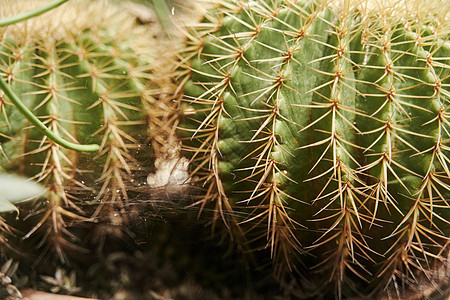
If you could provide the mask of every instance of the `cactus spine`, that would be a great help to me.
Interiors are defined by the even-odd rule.
[[[101,145],[97,154],[82,154],[63,148],[40,133],[13,107],[6,96],[1,93],[1,107],[2,113],[0,124],[2,155],[0,159],[3,170],[21,173],[45,184],[48,190],[47,202],[35,227],[28,233],[26,238],[39,230],[52,243],[50,249],[54,250],[61,260],[65,262],[64,247],[76,248],[75,237],[66,227],[70,222],[89,218],[80,206],[87,205],[78,198],[91,198],[88,202],[97,204],[100,210],[104,208],[114,211],[123,207],[128,195],[126,187],[133,179],[133,174],[145,163],[141,160],[150,153],[134,156],[146,144],[150,103],[142,95],[150,76],[150,64],[152,60],[152,49],[151,40],[143,41],[142,36],[155,34],[148,27],[136,25],[134,17],[121,6],[108,1],[69,1],[71,2],[43,16],[2,28],[0,44],[0,71],[10,87],[46,126],[56,135],[76,143],[95,143]],[[30,4],[38,6],[45,2],[7,1],[1,4],[1,14],[12,15],[29,8]]]
[[[199,203],[203,206],[213,205],[234,235],[244,235],[252,247],[268,247],[280,270],[297,270],[318,275],[323,285],[331,282],[337,295],[345,295],[349,289],[367,293],[415,279],[418,273],[431,278],[432,263],[444,261],[448,250],[450,209],[449,130],[450,53],[448,3],[434,1],[426,9],[417,1],[394,2],[371,6],[369,1],[343,1],[331,4],[327,1],[243,1],[223,1],[205,15],[203,21],[190,29],[183,54],[184,70],[181,75],[185,93],[182,103],[184,148],[191,158],[193,176],[207,191]],[[354,283],[367,280],[369,287],[364,290]]]

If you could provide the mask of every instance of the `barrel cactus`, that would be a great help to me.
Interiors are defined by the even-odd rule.
[[[450,233],[450,193],[449,148],[450,54],[448,1],[432,1],[423,6],[419,1],[392,1],[381,4],[369,1],[277,0],[246,1],[222,1],[204,15],[203,20],[188,29],[179,77],[185,92],[179,107],[183,118],[181,129],[184,150],[191,158],[191,181],[206,189],[198,205],[215,209],[215,224],[222,219],[234,239],[249,250],[268,248],[279,274],[297,274],[300,295],[315,294],[327,287],[336,295],[374,294],[386,288],[400,288],[425,277],[432,281],[435,264],[446,265]]]
[[[46,202],[40,202],[35,210],[39,217],[31,217],[35,223],[25,237],[35,236],[36,231],[51,244],[50,248],[65,262],[64,249],[71,248],[77,249],[75,236],[66,228],[71,222],[91,219],[91,215],[86,211],[87,207],[97,207],[96,216],[102,210],[120,220],[118,216],[128,200],[128,188],[142,170],[144,165],[149,166],[148,132],[152,101],[144,92],[151,76],[150,66],[155,55],[154,42],[159,31],[156,24],[146,26],[137,24],[135,17],[119,1],[74,1],[69,2],[47,14],[26,21],[0,28],[0,73],[13,92],[53,134],[74,143],[99,145],[99,150],[93,153],[83,153],[63,148],[36,129],[11,103],[11,97],[2,93],[0,99],[1,172],[19,173],[43,184],[47,189]],[[42,5],[49,1],[2,1],[0,10],[3,17],[17,14]]]

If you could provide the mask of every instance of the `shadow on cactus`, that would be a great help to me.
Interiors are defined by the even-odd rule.
[[[30,217],[36,223],[24,238],[32,237],[38,232],[42,239],[49,241],[48,248],[55,252],[65,262],[64,248],[77,249],[76,238],[67,228],[73,222],[91,220],[92,207],[96,208],[95,214],[105,211],[119,211],[128,200],[128,187],[134,184],[135,175],[141,173],[144,167],[149,167],[148,127],[151,99],[143,96],[143,92],[149,82],[151,74],[150,67],[154,54],[152,41],[157,29],[135,24],[135,18],[122,5],[108,1],[71,1],[40,17],[0,28],[0,72],[11,90],[20,98],[23,103],[55,136],[76,144],[99,144],[99,152],[86,154],[66,149],[44,135],[12,105],[10,97],[2,93],[0,99],[1,117],[0,121],[1,155],[0,160],[2,171],[19,173],[43,184],[48,189],[48,196],[45,203],[39,203]],[[5,1],[1,6],[1,16],[12,16],[49,1]]]
[[[267,249],[273,259],[278,275],[297,274],[299,288],[292,292],[299,296],[328,294],[344,297],[355,295],[375,295],[386,288],[398,296],[405,291],[401,287],[413,285],[425,277],[439,290],[439,284],[433,280],[435,269],[447,263],[450,228],[449,114],[450,90],[449,3],[433,1],[425,6],[418,1],[389,1],[383,4],[374,4],[370,1],[236,1],[219,1],[217,7],[206,12],[203,21],[188,28],[186,45],[181,55],[183,67],[179,76],[185,90],[180,107],[183,118],[180,133],[184,139],[184,149],[191,159],[191,178],[207,190],[197,205],[216,208],[215,223],[222,219],[236,241],[243,237],[243,249]]]

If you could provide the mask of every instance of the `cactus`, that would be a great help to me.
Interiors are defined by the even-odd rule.
[[[39,230],[44,238],[50,241],[50,249],[58,255],[61,261],[65,262],[64,248],[77,248],[75,236],[66,228],[71,222],[88,220],[92,217],[83,209],[93,204],[97,209],[96,214],[103,210],[116,214],[128,200],[128,187],[144,165],[149,166],[149,147],[145,147],[148,137],[148,122],[151,113],[149,109],[152,100],[144,96],[143,92],[150,79],[150,67],[154,53],[152,40],[157,34],[157,26],[150,27],[136,24],[134,16],[115,1],[72,1],[42,16],[0,28],[0,72],[10,88],[53,134],[74,143],[93,143],[101,146],[97,153],[81,153],[63,148],[38,130],[11,103],[11,96],[1,93],[0,101],[1,171],[19,173],[44,184],[48,190],[46,202],[40,202],[35,210],[41,213],[25,237],[29,237]],[[1,14],[6,17],[45,3],[41,1],[6,1],[1,4]]]
[[[424,276],[433,282],[433,264],[446,264],[450,233],[450,195],[449,146],[450,54],[448,2],[432,1],[423,6],[419,1],[393,1],[378,5],[369,1],[275,0],[247,1],[222,1],[204,14],[203,21],[189,27],[178,76],[185,92],[181,102],[183,149],[190,156],[192,181],[206,190],[197,205],[215,208],[214,224],[221,218],[234,239],[243,241],[243,245],[252,249],[268,249],[279,274],[297,274],[300,295],[315,294],[325,286],[337,295],[375,294],[384,289],[409,285]]]

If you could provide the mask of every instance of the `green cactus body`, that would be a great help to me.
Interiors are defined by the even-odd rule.
[[[104,1],[76,1],[62,7],[47,15],[8,27],[4,30],[0,44],[0,71],[12,89],[43,123],[57,135],[74,143],[96,143],[100,145],[99,153],[85,154],[65,149],[47,138],[30,124],[9,102],[6,96],[2,96],[2,114],[0,125],[2,154],[1,163],[3,169],[12,172],[19,172],[45,184],[49,191],[47,206],[35,227],[29,232],[27,237],[42,227],[47,229],[45,236],[50,236],[57,254],[64,260],[63,249],[74,237],[65,227],[69,220],[86,219],[90,215],[83,214],[78,197],[89,197],[89,203],[110,204],[121,208],[127,199],[127,186],[133,178],[133,173],[144,163],[133,155],[147,140],[148,103],[141,94],[149,80],[152,54],[149,41],[143,43],[141,37],[151,33],[147,27],[136,25],[134,17],[125,11],[122,6]],[[5,5],[11,14],[28,2],[16,1]]]
[[[448,198],[450,194],[449,149],[449,71],[450,45],[446,15],[447,9],[420,11],[418,3],[411,4],[412,10],[398,3],[390,8],[360,8],[348,1],[335,5],[322,1],[224,1],[189,32],[185,52],[187,74],[182,105],[184,148],[191,157],[193,177],[208,190],[200,203],[207,206],[213,203],[229,228],[243,234],[252,246],[269,248],[279,267],[290,270],[303,266],[322,277],[324,283],[332,282],[339,294],[361,279],[370,281],[368,292],[400,280],[409,281],[418,273],[430,274],[432,262],[443,261],[448,248],[450,209]]]

